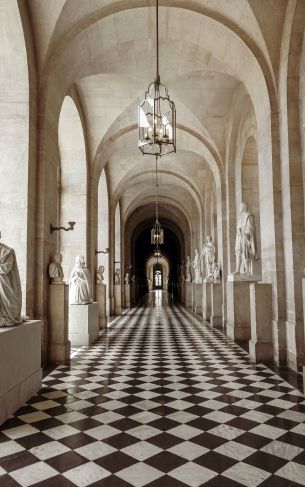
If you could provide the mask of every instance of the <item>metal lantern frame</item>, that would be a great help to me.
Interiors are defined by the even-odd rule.
[[[159,71],[159,23],[158,0],[156,0],[156,77],[154,81],[150,83],[146,92],[144,100],[138,105],[138,123],[139,131],[138,146],[143,155],[161,156],[176,152],[176,111],[175,104],[170,98],[166,85],[161,81]]]

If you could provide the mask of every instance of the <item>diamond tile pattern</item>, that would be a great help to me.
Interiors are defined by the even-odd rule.
[[[181,306],[166,303],[159,307],[145,306],[131,310],[111,325],[93,346],[74,349],[70,366],[59,366],[44,379],[43,389],[2,426],[0,432],[0,486],[74,487],[99,486],[135,487],[232,486],[305,486],[305,400],[302,394],[264,365],[252,364],[246,352],[228,340],[218,330],[210,330],[196,317]]]

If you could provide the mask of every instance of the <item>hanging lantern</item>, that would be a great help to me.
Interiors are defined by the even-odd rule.
[[[161,257],[161,251],[158,245],[157,244],[154,250],[154,257],[158,258],[157,259]]]
[[[176,114],[175,103],[171,100],[166,86],[161,81],[159,71],[159,31],[158,8],[158,0],[156,0],[156,77],[154,81],[150,83],[145,94],[145,98],[138,107],[138,122],[139,132],[138,145],[143,155],[147,154],[161,157],[172,152],[176,152]]]
[[[139,139],[138,144],[141,151],[144,154],[163,156],[172,152],[176,152],[176,112],[174,102],[170,100],[166,86],[160,80],[159,74],[156,80],[150,83],[144,99],[138,108]]]
[[[159,245],[164,244],[164,231],[161,225],[158,220],[156,220],[153,227],[151,231],[151,244],[155,245]]]

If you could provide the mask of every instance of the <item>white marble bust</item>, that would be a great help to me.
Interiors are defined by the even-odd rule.
[[[50,263],[49,266],[49,276],[51,280],[51,283],[59,283],[63,282],[64,273],[61,265],[62,263],[62,254],[60,253],[56,253],[52,258]]]
[[[71,273],[69,283],[69,303],[76,305],[84,305],[88,304],[92,302],[91,281],[90,273],[85,264],[85,260],[83,256],[77,256],[76,258],[75,265]]]
[[[101,264],[98,268],[98,269],[96,273],[96,280],[97,284],[103,284],[104,278],[103,274],[105,270],[105,267],[102,265]]]
[[[0,327],[8,327],[20,324],[21,322],[27,318],[21,316],[22,296],[21,286],[15,251],[4,244],[0,242]]]

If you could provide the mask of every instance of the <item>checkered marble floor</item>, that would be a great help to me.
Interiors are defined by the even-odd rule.
[[[202,322],[183,307],[161,303],[162,294],[158,294],[150,304],[130,311],[114,323],[93,346],[80,348],[74,355],[70,367],[60,365],[44,379],[43,389],[0,428],[0,487],[30,486],[43,487],[104,487],[145,487],[249,486],[273,486],[277,487],[305,485],[305,397],[264,365],[252,365],[246,352],[224,338],[220,332],[207,329]]]

